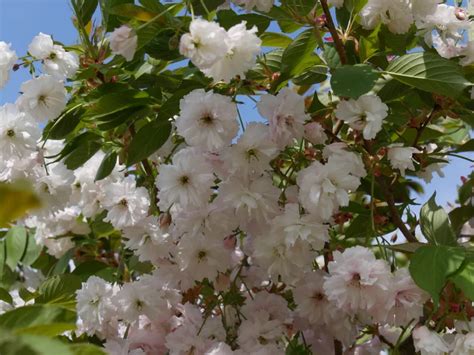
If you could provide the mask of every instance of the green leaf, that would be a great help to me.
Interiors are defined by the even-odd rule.
[[[451,280],[452,279],[456,286],[460,288],[464,293],[471,301],[474,300],[474,260],[470,259],[466,259],[465,263],[461,268],[459,272],[452,276]]]
[[[421,247],[417,249],[411,260],[409,268],[410,273],[415,283],[422,289],[428,292],[432,297],[435,304],[439,303],[439,295],[445,284],[448,277],[456,272],[462,264],[465,258],[465,249],[459,247],[437,246],[430,245]]]
[[[316,5],[316,2],[313,0],[282,0],[282,6],[286,8],[288,8],[299,16],[302,17],[306,16]]]
[[[81,117],[84,112],[84,110],[76,107],[66,111],[53,122],[51,126],[46,127],[44,132],[42,136],[49,139],[58,140],[63,139],[77,127],[80,122]]]
[[[30,331],[35,334],[40,334],[54,336],[62,333],[66,330],[71,330],[75,328],[76,317],[75,312],[55,305],[43,304],[39,305],[29,305],[12,310],[0,315],[0,326],[14,331],[16,333],[20,333],[24,334]],[[48,329],[48,327],[54,325],[55,323],[59,323],[63,325],[54,329]]]
[[[397,244],[386,246],[388,249],[404,253],[410,253],[410,254],[415,252],[421,247],[426,245],[427,244],[419,243],[413,243],[409,243]]]
[[[201,16],[207,15],[208,14],[217,9],[217,7],[223,4],[223,0],[191,0],[191,3],[195,14]]]
[[[0,350],[3,355],[74,355],[70,349],[68,344],[66,344],[56,339],[52,339],[46,336],[32,335],[28,334],[16,335],[9,333],[8,330],[1,329],[0,342]]]
[[[3,288],[0,288],[0,300],[10,304],[13,304],[13,300],[9,292]]]
[[[282,56],[281,69],[282,75],[294,76],[302,73],[305,69],[318,62],[319,58],[314,54],[317,44],[316,38],[312,30],[306,30],[299,35],[285,50]]]
[[[271,18],[257,14],[249,14],[237,15],[234,11],[230,10],[222,10],[217,13],[217,19],[220,25],[227,30],[233,26],[239,24],[243,21],[246,21],[246,25],[248,29],[253,28],[251,27],[256,26],[258,30],[258,34],[262,34],[269,26],[271,21]]]
[[[52,270],[52,275],[58,275],[63,273],[67,270],[70,259],[73,257],[74,253],[74,248],[72,248],[66,252],[56,263],[53,269]]]
[[[155,120],[142,127],[133,138],[129,147],[128,154],[127,165],[130,166],[137,163],[151,155],[163,145],[167,140],[171,132],[171,123],[167,120]]]
[[[78,10],[76,14],[78,17],[82,25],[85,26],[90,22],[95,11],[98,5],[98,0],[72,0],[73,2],[73,7]]]
[[[11,228],[8,232],[6,236],[6,263],[13,271],[16,266],[21,260],[25,251],[27,244],[27,233],[25,228],[16,226]]]
[[[151,102],[149,96],[146,92],[134,90],[127,90],[123,91],[106,94],[90,105],[85,114],[85,117],[89,119],[99,119],[129,108],[134,107],[145,106]],[[106,121],[111,120],[108,117]]]
[[[97,141],[88,141],[83,144],[78,146],[73,152],[68,155],[64,161],[64,163],[68,169],[73,170],[77,169],[89,160],[101,147],[101,143]]]
[[[81,288],[81,279],[79,276],[71,274],[65,274],[63,275],[55,275],[45,280],[39,287],[37,291],[39,295],[35,300],[35,304],[56,304],[69,309],[74,310],[75,308],[75,292]]]
[[[40,255],[42,250],[42,247],[36,243],[36,241],[34,237],[35,236],[28,232],[27,237],[27,241],[26,248],[25,252],[21,261],[23,265],[27,265],[29,266],[35,262]]]
[[[265,32],[259,37],[262,41],[262,46],[271,47],[286,47],[293,42],[291,38],[280,33],[269,32]]]
[[[455,152],[459,153],[462,152],[470,152],[474,151],[474,139],[471,139],[456,149]]]
[[[99,0],[99,2],[101,9],[103,23],[103,27],[105,28],[107,32],[110,32],[121,25],[121,21],[119,20],[118,16],[112,14],[110,10],[118,5],[127,3],[132,4],[135,0]]]
[[[95,177],[95,181],[97,181],[101,180],[110,175],[116,165],[117,161],[117,153],[113,151],[106,153],[99,167]]]
[[[87,261],[78,265],[71,274],[79,276],[82,281],[85,282],[90,276],[97,275],[97,273],[104,269],[108,268],[108,265],[103,263],[96,260],[90,260],[92,261]]]
[[[311,67],[306,70],[301,74],[293,78],[293,82],[297,85],[311,85],[322,82],[327,79],[327,75],[328,67],[321,65],[316,65]]]
[[[464,224],[474,217],[474,206],[470,205],[465,205],[467,206],[461,206],[456,208],[449,212],[449,218],[451,222],[454,233],[456,234],[460,233],[461,230]]]
[[[161,29],[154,32],[153,38],[149,40],[145,47],[145,51],[154,58],[167,61],[171,61],[179,58],[182,56],[179,52],[179,33],[174,29]]]
[[[109,9],[109,13],[115,15],[119,15],[117,16],[124,17],[134,19],[138,21],[147,22],[153,19],[157,14],[153,12],[148,11],[144,8],[134,4],[127,3],[123,4],[120,4]]]
[[[420,217],[420,226],[423,234],[431,244],[452,245],[456,245],[456,237],[450,223],[448,215],[443,208],[437,205],[435,200],[436,194],[435,192],[427,203],[421,208]]]
[[[455,98],[466,88],[472,84],[464,77],[460,66],[454,62],[431,53],[422,52],[420,53],[414,53],[405,55],[393,61],[387,68],[386,73],[391,75],[395,79],[401,82],[425,91],[432,92],[442,95]]]
[[[103,351],[103,349],[99,347],[92,344],[70,344],[70,349],[74,355],[103,355],[107,354]]]
[[[356,99],[370,91],[374,86],[375,82],[379,76],[378,73],[373,70],[371,66],[363,64],[339,67],[335,70],[331,78],[331,86],[334,93],[338,96]]]
[[[324,44],[324,46],[323,57],[328,66],[332,69],[340,67],[342,64],[338,53],[333,44]]]

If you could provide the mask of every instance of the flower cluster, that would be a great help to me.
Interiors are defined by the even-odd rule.
[[[134,19],[110,31],[110,23],[121,21],[116,8],[108,25],[80,33],[88,38],[79,54],[42,33],[34,37],[21,64],[11,46],[0,41],[0,88],[5,84],[13,68],[29,67],[33,77],[21,85],[18,101],[0,106],[0,184],[9,185],[20,179],[29,181],[42,204],[13,222],[25,232],[25,245],[16,260],[5,262],[10,273],[19,276],[9,287],[11,302],[0,293],[0,314],[31,304],[60,303],[61,313],[73,303],[77,318],[75,330],[57,332],[71,343],[87,341],[102,345],[108,354],[198,354],[202,355],[376,353],[409,345],[424,354],[470,354],[474,350],[469,287],[462,287],[470,257],[457,239],[470,208],[455,213],[451,223],[440,207],[428,205],[428,217],[417,220],[405,206],[414,204],[410,191],[417,188],[413,176],[430,181],[434,171],[441,175],[446,155],[470,150],[469,132],[459,118],[472,108],[464,91],[467,80],[460,74],[449,84],[461,86],[459,102],[436,91],[442,84],[435,74],[433,94],[427,93],[429,84],[418,85],[419,78],[380,74],[392,59],[373,51],[354,71],[368,65],[377,82],[358,96],[360,89],[348,90],[351,96],[338,94],[328,75],[355,62],[368,40],[346,58],[353,36],[345,36],[346,46],[338,47],[341,37],[325,43],[319,32],[334,25],[328,5],[351,17],[346,31],[389,31],[401,35],[408,32],[436,48],[440,59],[461,56],[460,65],[472,65],[473,43],[460,40],[471,23],[463,9],[431,0],[369,0],[359,13],[352,14],[343,0],[323,1],[301,15],[305,5],[275,7],[273,0],[236,0],[210,10],[227,12],[239,7],[230,24],[211,21],[212,12],[205,8],[209,21],[194,15],[189,21],[171,20],[175,4],[151,6],[150,13],[137,5],[119,7]],[[271,18],[274,8],[281,28],[295,26],[282,18],[287,13],[312,27],[294,40],[281,34],[260,35],[254,20]],[[418,267],[427,259],[438,269],[446,267],[429,282],[420,282]],[[292,42],[286,50],[262,54],[263,39],[271,43]],[[241,97],[252,99],[257,120],[241,115]],[[69,284],[50,290],[64,270],[72,271]],[[459,203],[472,208],[472,200],[464,190]],[[335,64],[318,50],[340,56]],[[408,243],[396,245],[398,228]],[[171,52],[164,54],[152,47],[164,44]],[[419,223],[427,241],[415,235]],[[307,33],[317,37],[301,44]],[[239,14],[243,10],[268,13]],[[27,252],[34,243],[38,252]],[[148,34],[156,28],[156,39]]]

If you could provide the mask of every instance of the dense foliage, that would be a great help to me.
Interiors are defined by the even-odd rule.
[[[472,25],[465,3],[434,0],[173,0],[71,0],[79,42],[69,46],[42,32],[33,39],[26,54],[18,58],[13,45],[0,41],[0,89],[16,70],[29,70],[32,78],[21,85],[18,101],[0,106],[0,285],[0,354],[332,354],[373,354],[385,350],[395,354],[474,354],[474,250],[472,244],[474,210],[474,174],[463,178],[450,211],[438,205],[435,194],[416,212],[417,194],[455,157],[469,160],[474,147],[470,134],[474,125],[474,41],[468,41]]]

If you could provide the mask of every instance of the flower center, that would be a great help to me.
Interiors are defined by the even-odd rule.
[[[207,253],[207,252],[202,250],[198,252],[198,260],[201,261],[206,257]]]
[[[351,284],[356,287],[360,287],[361,286],[360,283],[361,277],[359,273],[354,273],[352,277]]]
[[[324,295],[322,293],[318,292],[314,294],[312,298],[317,301],[322,301],[324,299]]]
[[[200,118],[200,121],[205,125],[209,125],[213,124],[214,120],[214,118],[209,115],[210,114],[206,115]]]
[[[6,133],[7,136],[10,137],[14,137],[15,135],[15,131],[13,129],[9,129]]]
[[[128,205],[128,201],[125,199],[123,199],[119,201],[119,204],[124,207],[127,207]]]
[[[185,185],[189,183],[189,177],[187,176],[181,176],[179,180],[182,185]]]

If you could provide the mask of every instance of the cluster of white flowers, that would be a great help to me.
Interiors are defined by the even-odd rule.
[[[461,56],[460,64],[464,65],[468,65],[474,62],[474,42],[471,40],[467,42],[463,40],[471,25],[468,14],[465,9],[455,6],[449,5],[440,0],[369,0],[360,13],[361,22],[364,27],[368,29],[373,29],[380,23],[387,25],[390,31],[397,34],[407,33],[410,29],[412,25],[415,25],[419,33],[423,35],[427,44],[435,47],[438,52],[442,57],[449,58]],[[344,1],[337,1],[336,5],[341,7]]]
[[[185,56],[206,75],[212,78],[216,81],[223,81],[228,82],[237,75],[244,76],[246,71],[253,67],[256,61],[256,56],[260,51],[261,41],[256,35],[257,29],[255,26],[247,30],[245,21],[232,27],[227,31],[214,22],[210,22],[200,19],[196,19],[191,22],[189,32],[181,37],[180,46],[180,52]]]
[[[210,90],[194,89],[179,101],[179,114],[173,118],[174,135],[179,137],[179,144],[172,147],[171,139],[151,160],[157,173],[147,185],[139,180],[133,168],[117,164],[106,178],[96,181],[95,175],[106,154],[100,150],[78,169],[70,170],[64,162],[56,160],[66,143],[61,140],[42,140],[39,124],[56,119],[65,110],[67,99],[66,81],[74,76],[79,66],[79,58],[41,32],[29,45],[29,56],[42,62],[42,73],[23,84],[17,102],[0,107],[0,182],[21,178],[31,179],[43,205],[20,221],[34,232],[36,242],[58,259],[74,247],[74,237],[92,234],[91,223],[97,218],[119,234],[125,247],[141,261],[151,264],[153,272],[133,276],[129,282],[113,283],[92,275],[77,292],[77,335],[95,336],[104,341],[108,354],[211,354],[215,355],[284,354],[289,340],[296,334],[303,334],[306,345],[325,353],[334,352],[335,338],[347,348],[354,344],[361,331],[374,328],[371,338],[357,347],[372,354],[398,342],[400,336],[423,316],[423,306],[429,297],[413,281],[406,267],[393,271],[387,261],[376,257],[371,248],[359,246],[331,252],[328,248],[331,232],[341,208],[350,205],[351,194],[358,189],[367,173],[362,155],[352,146],[330,140],[324,128],[307,113],[305,99],[290,86],[261,96],[256,106],[265,122],[252,122],[243,127],[240,135],[237,103],[233,98]],[[245,21],[226,30],[217,23],[194,18],[180,42],[180,52],[207,76],[217,81],[229,82],[237,76],[243,77],[254,65],[261,45],[256,26],[248,30]],[[361,13],[362,24],[369,29],[383,21],[394,33],[405,33],[413,23],[429,37],[435,29],[439,35],[430,43],[455,41],[467,21],[455,8],[432,0],[369,0]],[[382,129],[390,108],[376,94],[366,94],[355,100],[340,100],[333,115],[370,142]],[[413,331],[414,346],[423,354],[440,353],[453,350],[457,354],[470,354],[474,348],[474,333],[459,331],[454,341],[449,342],[423,325]],[[137,48],[137,36],[129,26],[121,26],[110,35],[111,51],[132,62]],[[415,171],[414,157],[420,150],[395,144],[387,148],[387,160],[403,176],[407,170]],[[4,83],[18,58],[5,42],[0,42],[0,88]],[[235,0],[235,4],[268,12],[274,3],[270,0]],[[297,161],[281,158],[291,149],[298,149],[294,156],[305,156],[306,150],[318,153]],[[470,64],[473,50],[469,42],[463,62]],[[330,1],[333,6],[341,6],[344,1]],[[0,302],[0,312],[8,308]]]

